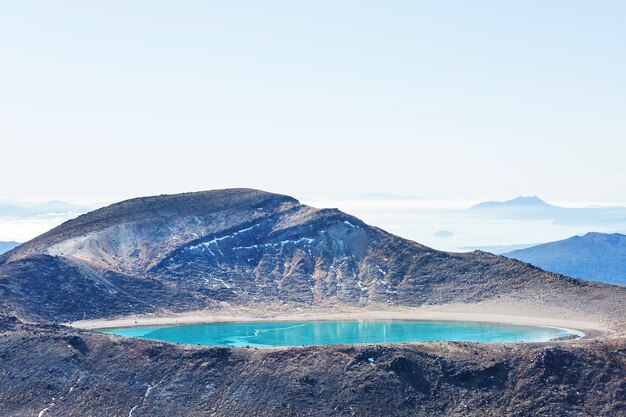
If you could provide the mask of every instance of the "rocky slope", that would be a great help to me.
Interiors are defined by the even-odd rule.
[[[530,298],[542,304],[569,306],[572,300],[604,300],[600,303],[580,302],[579,306],[594,314],[614,315],[624,300],[626,290],[574,279],[546,272],[523,263],[481,252],[458,254],[440,252],[390,234],[335,209],[317,209],[299,204],[294,198],[255,190],[237,189],[142,198],[126,201],[86,214],[64,224],[0,257],[0,298],[4,303],[4,310],[22,317],[53,321],[63,321],[169,310],[179,311],[206,308],[221,302],[245,305],[287,303],[305,305],[362,305],[375,304],[417,306],[425,304],[464,303],[507,298]]]

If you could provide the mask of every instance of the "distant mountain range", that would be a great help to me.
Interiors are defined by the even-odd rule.
[[[497,209],[523,208],[528,209],[541,209],[554,208],[556,207],[545,202],[537,196],[521,196],[510,200],[501,202],[497,201],[493,201],[483,202],[473,206],[469,209],[474,210]]]
[[[0,241],[0,254],[7,252],[12,249],[18,246],[19,246],[20,243],[12,241],[7,242],[3,241]]]
[[[576,236],[563,240],[539,245],[506,253],[503,255],[511,258],[526,262],[546,270],[579,278],[616,284],[626,284],[626,235],[620,234],[588,233],[583,236]]]
[[[503,201],[489,201],[480,203],[471,207],[463,212],[473,216],[493,218],[518,219],[555,219],[559,218],[566,213],[568,209],[549,204],[536,196],[529,196],[527,197],[521,196],[511,200]]]
[[[579,226],[606,226],[626,229],[626,207],[594,207],[572,208],[562,207],[550,204],[535,196],[519,197],[514,199],[500,202],[496,201],[483,202],[469,208],[463,212],[476,217],[489,218],[537,220],[550,220],[556,225]]]

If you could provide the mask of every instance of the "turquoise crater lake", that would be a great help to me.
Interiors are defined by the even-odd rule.
[[[400,320],[351,320],[343,321],[235,322],[186,325],[170,325],[166,326],[101,329],[104,333],[178,343],[213,346],[254,347],[346,344],[388,343],[430,341],[514,342],[548,341],[564,337],[578,337],[583,335],[578,332],[564,329],[523,325],[470,322]]]

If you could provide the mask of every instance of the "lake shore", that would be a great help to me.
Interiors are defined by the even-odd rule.
[[[493,306],[476,304],[470,305],[451,305],[427,306],[416,308],[399,307],[395,308],[344,308],[280,309],[225,308],[182,313],[133,316],[110,319],[82,320],[65,324],[69,326],[82,329],[97,329],[145,326],[154,326],[230,322],[280,321],[347,320],[418,320],[441,321],[463,321],[514,324],[553,327],[582,332],[584,339],[588,339],[609,336],[612,332],[605,324],[595,320],[582,320],[578,318],[563,317],[553,314],[537,315],[537,311],[524,311],[519,308],[512,309],[510,314],[503,312]]]

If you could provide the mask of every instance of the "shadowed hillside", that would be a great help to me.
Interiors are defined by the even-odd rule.
[[[599,281],[615,284],[626,284],[626,236],[621,234],[588,233],[583,236],[575,236],[565,240],[539,245],[506,253],[504,256],[530,263],[546,270],[571,276],[590,280]]]

